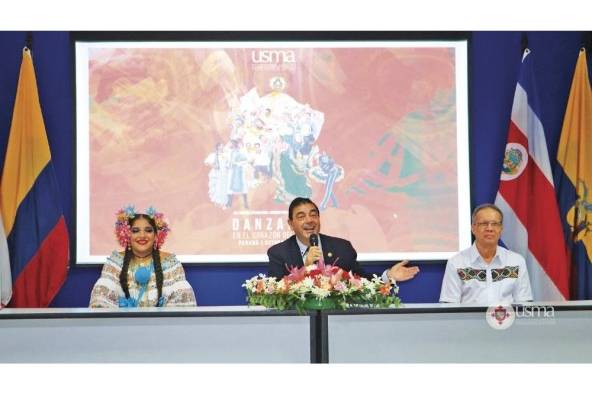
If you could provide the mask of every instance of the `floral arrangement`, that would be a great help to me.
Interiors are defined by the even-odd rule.
[[[128,221],[141,212],[136,212],[134,205],[129,205],[116,212],[115,235],[119,243],[123,248],[127,248],[131,242],[131,229]],[[144,212],[147,216],[154,220],[158,231],[157,232],[155,242],[155,248],[158,249],[163,245],[170,230],[168,223],[161,212],[157,212],[155,208],[150,207]]]
[[[308,309],[345,309],[349,307],[380,307],[399,306],[401,300],[397,297],[398,287],[389,282],[385,283],[376,275],[370,280],[344,270],[337,266],[325,265],[322,261],[311,269],[291,267],[288,275],[279,280],[260,274],[246,281],[243,285],[247,292],[247,301],[249,305],[260,305],[281,310],[288,309],[295,309],[299,312]]]

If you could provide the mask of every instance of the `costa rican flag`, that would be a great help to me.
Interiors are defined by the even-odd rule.
[[[520,73],[515,92],[499,187],[495,203],[504,213],[502,241],[508,248],[522,255],[526,261],[535,301],[559,301],[569,299],[569,268],[568,259],[549,160],[544,129],[539,116],[540,110],[533,70],[532,56],[527,48],[523,55]]]

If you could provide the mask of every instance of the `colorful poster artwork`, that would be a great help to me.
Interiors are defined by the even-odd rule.
[[[446,47],[292,47],[149,48],[125,47],[88,49],[89,129],[89,254],[106,255],[116,246],[113,234],[114,213],[129,202],[142,210],[152,205],[166,214],[172,229],[165,248],[197,262],[259,261],[270,246],[292,235],[287,220],[289,203],[295,196],[310,197],[321,208],[322,232],[351,240],[363,260],[365,254],[373,259],[390,258],[393,253],[453,252],[459,249],[458,143],[456,58],[454,48]]]

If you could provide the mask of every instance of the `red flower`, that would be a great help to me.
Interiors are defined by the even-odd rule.
[[[320,269],[316,268],[316,269],[311,270],[308,274],[309,277],[315,278],[323,273]]]

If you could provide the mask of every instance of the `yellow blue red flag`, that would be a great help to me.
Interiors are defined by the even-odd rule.
[[[0,209],[9,250],[12,281],[12,297],[9,306],[16,307],[47,307],[60,289],[67,276],[69,260],[69,241],[67,229],[58,196],[58,187],[53,166],[38,94],[36,79],[30,49],[24,48],[12,120],[0,187]]]

